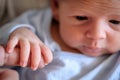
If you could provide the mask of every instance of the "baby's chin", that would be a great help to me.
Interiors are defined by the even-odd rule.
[[[111,54],[111,53],[104,49],[96,50],[90,50],[83,49],[79,50],[81,53],[87,56],[96,57],[102,56],[107,54]]]
[[[83,52],[84,55],[92,57],[97,57],[102,56],[108,54],[106,53],[85,53]]]
[[[102,55],[93,54],[83,53],[84,55],[92,57],[97,57]]]

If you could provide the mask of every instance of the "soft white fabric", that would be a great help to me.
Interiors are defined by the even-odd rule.
[[[48,7],[47,9],[39,11],[30,11],[26,13],[20,17],[16,20],[11,23],[10,27],[7,31],[13,30],[11,29],[14,28],[13,24],[17,24],[20,22],[21,24],[25,24],[25,22],[32,31],[34,27],[36,33],[41,40],[52,50],[54,57],[52,63],[51,63],[42,69],[39,69],[35,71],[30,70],[32,69],[26,68],[22,69],[21,74],[21,80],[120,80],[120,52],[116,52],[116,53],[112,55],[108,55],[97,57],[91,57],[83,55],[79,53],[78,54],[69,52],[62,51],[60,47],[52,38],[50,34],[50,25],[52,18],[52,14],[50,9]],[[0,39],[4,39],[4,36],[9,34],[7,33],[9,32],[2,34],[2,38],[0,35]],[[3,31],[7,32],[5,30],[5,29]],[[5,25],[4,27],[6,27]],[[8,39],[7,37],[6,39]]]

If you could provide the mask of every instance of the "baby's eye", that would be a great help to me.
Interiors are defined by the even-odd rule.
[[[110,20],[109,22],[113,23],[111,24],[117,24],[115,25],[120,24],[120,21],[114,20]]]
[[[74,17],[78,20],[88,20],[88,17],[84,16],[76,16]]]

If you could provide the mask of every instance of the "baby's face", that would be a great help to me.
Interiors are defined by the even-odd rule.
[[[118,0],[75,0],[67,0],[63,1],[60,1],[59,6],[59,15],[58,13],[60,25],[59,27],[60,35],[62,39],[65,43],[66,44],[71,47],[78,50],[84,54],[91,56],[98,56],[109,53],[111,54],[112,53],[120,50],[120,1]],[[113,2],[110,2],[111,1]]]

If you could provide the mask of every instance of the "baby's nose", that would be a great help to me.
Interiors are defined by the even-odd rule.
[[[104,26],[101,24],[102,25],[98,24],[97,25],[91,26],[90,27],[86,32],[87,33],[85,33],[87,37],[95,40],[104,39],[106,38],[106,33],[105,26]]]

